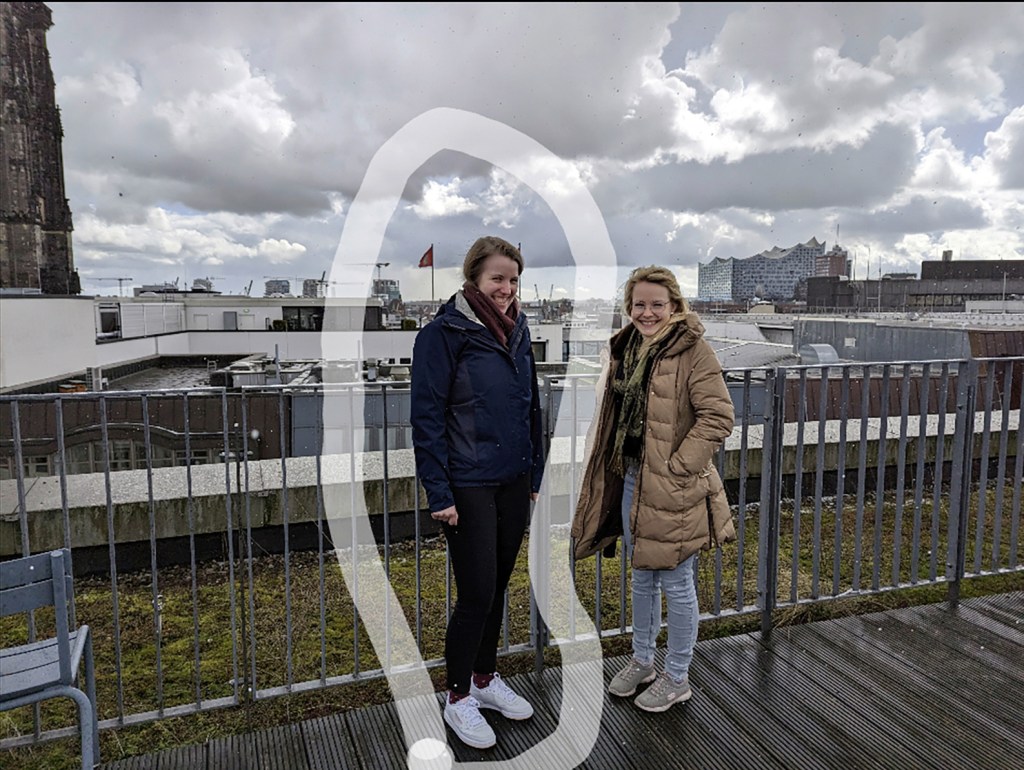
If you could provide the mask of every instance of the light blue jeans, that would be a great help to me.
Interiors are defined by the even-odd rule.
[[[633,656],[639,662],[649,666],[654,661],[657,638],[661,628],[662,591],[666,598],[668,621],[667,650],[665,661],[665,671],[678,682],[687,677],[698,635],[699,612],[695,581],[696,559],[696,553],[672,569],[652,570],[632,568],[632,592]],[[630,515],[636,483],[636,469],[630,468],[626,472],[621,512],[623,523],[623,545],[627,560],[631,562],[633,547],[630,525]]]

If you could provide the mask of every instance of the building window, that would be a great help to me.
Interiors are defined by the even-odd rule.
[[[282,307],[282,317],[288,330],[293,331],[322,331],[324,311],[322,307]]]

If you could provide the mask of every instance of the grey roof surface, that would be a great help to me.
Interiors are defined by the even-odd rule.
[[[792,347],[786,344],[711,337],[705,337],[715,351],[723,368],[727,369],[750,368],[779,365],[799,364],[799,356],[792,351]]]
[[[205,367],[154,367],[127,376],[119,378],[110,382],[109,391],[144,391],[168,389],[185,389],[210,387],[210,373]]]

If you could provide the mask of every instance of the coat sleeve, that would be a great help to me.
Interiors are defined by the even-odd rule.
[[[456,367],[456,358],[439,323],[430,323],[419,332],[414,343],[411,371],[411,420],[414,450],[417,472],[427,494],[430,511],[435,512],[454,505],[448,470],[448,449],[446,431],[446,419],[449,396]]]
[[[695,359],[687,384],[689,400],[695,416],[695,423],[683,440],[678,451],[672,458],[670,467],[676,473],[695,474],[703,470],[711,463],[714,453],[725,439],[731,434],[734,426],[734,409],[717,355],[706,341],[701,340],[693,347]]]
[[[543,413],[541,407],[537,371],[536,362],[531,346],[530,350],[531,380],[531,407],[530,414],[531,426],[532,461],[531,488],[532,492],[539,492],[542,482],[545,464],[543,418]]]

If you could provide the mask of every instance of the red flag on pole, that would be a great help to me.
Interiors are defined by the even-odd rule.
[[[433,245],[431,245],[421,258],[418,264],[418,267],[433,267]]]

